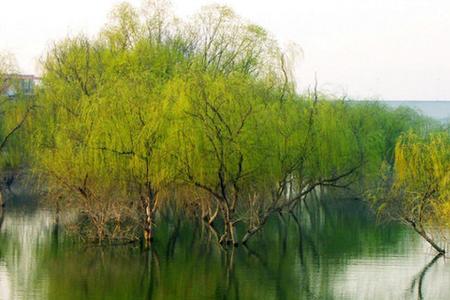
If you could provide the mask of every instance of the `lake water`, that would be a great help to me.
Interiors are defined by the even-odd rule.
[[[407,106],[416,110],[430,117],[443,121],[450,121],[450,101],[382,101],[389,106],[395,108],[402,106]]]
[[[213,242],[208,242],[208,231],[200,225],[179,225],[178,221],[157,226],[157,237],[152,251],[147,251],[138,246],[101,247],[70,242],[54,224],[52,214],[45,210],[21,202],[18,198],[0,216],[0,299],[59,299],[261,299],[450,299],[450,262],[442,257],[433,260],[435,252],[408,228],[398,224],[378,225],[367,207],[361,201],[329,199],[322,201],[322,205],[309,204],[310,213],[301,214],[297,222],[293,217],[273,218],[262,234],[249,244],[249,248],[242,247],[225,252]]]

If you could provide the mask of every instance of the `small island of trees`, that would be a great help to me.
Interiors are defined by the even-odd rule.
[[[298,94],[293,76],[293,55],[282,48],[266,30],[239,17],[230,8],[216,5],[205,7],[189,20],[177,19],[166,2],[147,2],[141,10],[125,2],[114,8],[107,23],[96,37],[77,35],[55,42],[42,58],[42,81],[32,96],[19,94],[12,100],[6,96],[0,96],[0,170],[3,178],[2,193],[6,194],[10,183],[20,176],[20,184],[31,185],[39,191],[45,204],[52,208],[66,231],[86,242],[109,244],[142,241],[146,246],[158,237],[158,223],[177,218],[189,222],[197,222],[209,230],[218,244],[225,248],[244,244],[263,231],[268,220],[283,215],[298,216],[306,199],[326,194],[343,193],[370,203],[381,219],[402,221],[423,237],[440,253],[446,251],[434,234],[449,225],[450,205],[450,128],[405,107],[392,109],[376,101],[350,101],[329,96],[314,87],[308,92]],[[0,82],[6,82],[7,75],[17,72],[7,58],[0,60]]]

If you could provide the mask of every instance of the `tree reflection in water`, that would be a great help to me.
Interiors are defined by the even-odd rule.
[[[417,291],[418,299],[420,300],[424,299],[423,294],[423,285],[424,279],[427,273],[431,268],[438,260],[439,258],[444,257],[444,254],[440,253],[437,255],[426,265],[424,267],[413,279],[409,290],[411,294],[414,294],[414,291],[417,285]]]
[[[358,274],[363,281],[376,276],[377,264],[384,263],[380,257],[394,258],[393,263],[402,265],[410,250],[420,247],[420,240],[411,238],[401,226],[377,226],[371,215],[361,202],[349,201],[318,201],[308,200],[308,208],[301,206],[295,214],[273,217],[261,233],[245,247],[223,249],[217,244],[213,233],[203,222],[191,223],[178,219],[168,219],[158,227],[159,235],[150,249],[137,244],[108,247],[100,247],[81,243],[64,236],[64,230],[56,223],[52,214],[37,209],[27,213],[19,209],[8,210],[4,215],[3,227],[0,231],[0,265],[5,266],[2,272],[12,279],[9,289],[20,299],[192,299],[327,299],[351,298],[367,292],[364,286],[348,286],[347,272],[351,272],[355,262],[362,261],[369,264],[364,274]],[[411,286],[422,296],[425,275],[419,276]],[[384,296],[381,282],[371,281],[370,289],[379,285],[380,297]],[[410,285],[409,279],[395,283],[408,289]]]

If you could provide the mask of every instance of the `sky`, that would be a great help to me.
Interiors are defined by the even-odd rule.
[[[315,76],[320,89],[334,95],[358,99],[403,100],[450,100],[450,1],[446,0],[281,0],[274,1],[260,0],[171,0],[172,4],[177,15],[184,17],[192,15],[202,6],[215,3],[228,5],[239,15],[248,21],[264,26],[283,46],[294,42],[303,51],[296,63],[296,79],[299,90],[305,90],[313,86]],[[122,1],[114,0],[0,0],[0,51],[14,53],[23,73],[39,74],[39,60],[53,41],[81,32],[91,35],[96,34],[105,22],[112,7]],[[142,0],[129,0],[133,5],[140,6]]]

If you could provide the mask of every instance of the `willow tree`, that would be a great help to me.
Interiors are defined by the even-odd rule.
[[[345,114],[343,108],[339,102],[326,101],[327,97],[315,91],[300,97],[294,93],[272,95],[272,100],[269,109],[265,109],[266,116],[264,120],[266,126],[264,130],[269,155],[265,158],[270,167],[264,172],[270,179],[271,194],[258,201],[258,206],[253,205],[253,209],[256,210],[255,220],[244,235],[243,242],[245,242],[263,227],[269,217],[275,213],[293,213],[296,207],[304,201],[313,192],[320,187],[330,187],[339,188],[348,187],[353,181],[362,163],[354,154],[358,146],[352,136],[350,129],[350,122],[344,118]],[[284,101],[278,101],[282,96]]]
[[[108,22],[97,36],[90,38],[81,35],[60,41],[52,47],[43,61],[43,87],[39,97],[40,110],[33,123],[34,168],[59,208],[65,206],[78,212],[78,228],[84,236],[100,240],[122,238],[151,240],[160,209],[163,204],[170,204],[201,217],[220,232],[219,242],[235,244],[245,242],[261,230],[269,218],[277,213],[291,212],[318,187],[347,187],[356,185],[359,177],[375,173],[396,136],[405,126],[396,126],[393,112],[380,106],[353,106],[315,91],[304,96],[296,93],[292,72],[292,59],[263,28],[242,20],[229,8],[222,6],[207,6],[188,21],[176,20],[165,2],[147,2],[142,12],[127,3],[120,4],[112,12]]]
[[[259,97],[252,88],[248,78],[239,74],[223,77],[207,75],[199,75],[190,79],[186,79],[188,84],[186,94],[180,107],[184,116],[177,120],[184,124],[179,130],[180,151],[178,155],[179,171],[183,180],[197,188],[208,192],[217,204],[217,208],[224,222],[224,228],[220,241],[237,244],[239,240],[235,231],[235,224],[239,222],[243,201],[247,201],[250,191],[250,185],[259,183],[257,178],[261,176],[260,167],[262,162],[259,145],[257,144],[258,126],[257,114],[261,107],[257,102]]]
[[[116,155],[126,162],[125,168],[119,167],[118,172],[131,178],[122,178],[127,182],[131,180],[137,189],[139,198],[142,203],[144,214],[144,231],[146,240],[150,241],[153,235],[153,227],[155,214],[160,205],[161,193],[173,180],[173,173],[169,162],[171,157],[167,147],[168,133],[171,125],[170,120],[174,104],[170,97],[174,84],[173,76],[184,71],[185,59],[176,42],[169,40],[164,41],[162,36],[158,35],[155,40],[144,34],[144,37],[138,40],[131,50],[124,52],[114,52],[114,60],[110,60],[110,65],[118,67],[110,75],[104,87],[103,100],[95,112],[98,136],[96,148]],[[120,73],[118,77],[116,71],[120,69]]]
[[[349,141],[336,134],[340,132],[342,123],[334,127],[336,131],[320,132],[318,125],[325,126],[330,119],[326,107],[333,107],[327,103],[319,104],[317,92],[305,97],[297,97],[289,68],[287,57],[280,48],[262,28],[242,21],[228,7],[214,6],[203,9],[189,28],[187,38],[195,54],[190,57],[192,64],[189,72],[184,75],[177,96],[180,100],[177,107],[180,124],[178,132],[181,152],[175,153],[179,160],[179,171],[184,181],[208,193],[217,204],[208,217],[210,224],[220,211],[220,217],[225,225],[219,241],[236,244],[240,241],[245,242],[263,227],[269,217],[276,212],[289,211],[318,185],[331,185],[352,174],[355,167],[345,161],[338,169],[332,169],[331,164],[337,165],[343,153],[336,150],[336,144],[343,145]],[[316,151],[319,146],[318,141],[324,141],[320,134],[335,138],[327,142],[327,149],[320,153],[334,155],[334,161],[326,160],[330,164],[318,170],[312,161],[322,161]],[[246,232],[242,238],[238,238],[235,228],[237,224],[245,224]],[[346,156],[353,157],[350,149],[346,149]],[[318,106],[323,106],[322,115],[318,113]],[[331,118],[337,122],[339,118]]]
[[[58,201],[88,213],[89,222],[97,227],[95,237],[101,241],[104,237],[126,236],[127,231],[131,231],[131,239],[136,237],[134,225],[143,228],[145,241],[149,242],[153,235],[154,217],[160,203],[160,192],[171,180],[170,165],[167,161],[168,154],[165,147],[172,103],[169,92],[173,85],[172,78],[174,74],[183,73],[186,63],[183,44],[177,37],[160,34],[156,37],[150,33],[157,29],[151,27],[153,23],[160,24],[148,18],[142,22],[136,9],[127,3],[116,6],[111,14],[111,18],[97,38],[91,39],[81,36],[67,39],[56,44],[45,59],[43,80],[45,88],[40,100],[43,108],[36,134],[40,147],[37,151],[40,158],[36,163],[36,169],[56,188]],[[131,228],[120,233],[123,225]]]
[[[44,89],[37,99],[40,109],[34,121],[34,145],[35,159],[33,165],[34,169],[49,193],[49,198],[54,201],[57,211],[61,209],[75,209],[79,211],[80,220],[77,224],[86,238],[94,238],[102,242],[109,234],[106,225],[113,214],[110,213],[114,197],[105,196],[113,193],[113,186],[108,184],[109,178],[106,164],[102,164],[97,152],[89,147],[90,141],[95,135],[93,128],[93,121],[90,117],[89,113],[98,99],[101,79],[104,74],[103,49],[101,45],[83,36],[68,38],[55,44],[44,59],[43,66],[43,83]]]
[[[266,162],[270,163],[270,168],[265,171],[265,177],[273,176],[269,181],[272,188],[271,197],[264,196],[263,200],[256,201],[257,205],[251,205],[256,212],[254,220],[243,238],[244,243],[264,225],[268,218],[275,212],[291,212],[319,187],[322,191],[340,189],[350,190],[355,196],[361,196],[378,174],[380,165],[388,157],[395,140],[401,132],[410,128],[418,128],[428,123],[428,120],[411,111],[394,111],[378,103],[352,103],[334,98],[315,92],[299,97],[291,93],[281,102],[273,101],[278,98],[272,94],[271,108],[266,107],[267,117],[259,116],[266,125],[263,136],[271,146],[270,151],[266,152]]]
[[[255,193],[262,193],[269,189],[266,177],[268,148],[267,140],[263,140],[265,124],[262,117],[268,103],[273,100],[274,91],[279,89],[283,80],[280,75],[283,71],[273,69],[272,65],[279,64],[280,52],[279,47],[261,27],[246,22],[237,17],[231,9],[221,6],[204,7],[187,27],[188,31],[181,34],[191,52],[189,72],[180,77],[180,83],[177,95],[177,126],[173,129],[178,138],[179,151],[175,153],[178,163],[178,172],[182,181],[209,195],[209,213],[201,215],[211,223],[219,216],[224,225],[218,242],[225,243],[238,244],[240,240],[236,231],[236,224],[243,223],[249,226],[248,205]]]
[[[445,249],[439,246],[428,229],[438,228],[449,223],[445,219],[449,205],[450,177],[450,137],[447,131],[433,132],[426,136],[422,136],[411,132],[405,134],[400,137],[395,148],[395,159],[392,173],[386,172],[382,183],[373,195],[373,203],[376,207],[380,215],[386,218],[402,221],[409,225],[439,252],[444,253]]]
[[[204,8],[182,35],[188,42],[191,50],[190,69],[180,80],[177,106],[179,126],[175,127],[181,147],[174,154],[179,160],[179,172],[184,181],[209,194],[217,204],[206,216],[210,223],[217,217],[217,211],[225,225],[219,241],[232,243],[245,242],[263,227],[269,217],[277,212],[291,211],[318,186],[346,187],[352,183],[364,165],[381,161],[373,155],[366,158],[354,152],[366,153],[373,149],[381,149],[374,138],[381,130],[372,134],[370,130],[359,133],[358,139],[352,130],[353,122],[347,115],[350,109],[345,103],[324,101],[327,97],[316,92],[301,97],[296,94],[286,55],[262,28],[242,21],[229,8],[218,6]],[[242,238],[236,237],[235,224],[245,224],[246,232]]]

